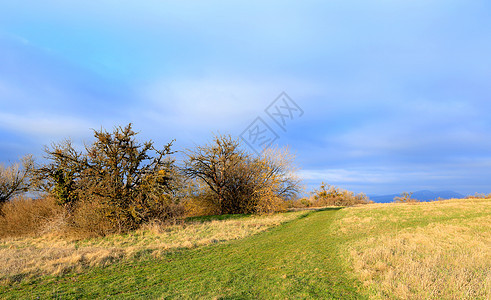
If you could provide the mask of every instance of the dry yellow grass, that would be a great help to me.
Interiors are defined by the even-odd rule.
[[[343,212],[342,217],[337,220],[335,229],[338,235],[345,237],[346,241],[341,247],[357,276],[369,290],[371,298],[426,299],[490,299],[491,295],[491,199],[466,199],[414,204],[378,204],[362,207],[347,208]]]
[[[246,217],[238,219],[224,220],[216,220],[205,222],[194,222],[170,226],[164,226],[156,223],[148,225],[134,232],[120,235],[114,235],[103,238],[94,238],[81,241],[72,241],[53,235],[46,235],[36,238],[7,238],[0,240],[0,280],[5,284],[34,276],[47,274],[58,275],[72,271],[78,272],[88,267],[106,265],[122,259],[132,259],[142,255],[151,255],[157,257],[169,250],[181,248],[189,248],[241,238],[258,233],[272,227],[297,218],[306,212],[292,212],[280,214]]]

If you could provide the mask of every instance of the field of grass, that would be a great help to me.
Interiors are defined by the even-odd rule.
[[[491,295],[491,199],[466,199],[412,204],[380,204],[343,209],[338,215],[333,227],[335,234],[346,242],[339,245],[341,253],[344,253],[345,260],[349,261],[358,277],[363,283],[371,298],[426,299],[490,299]]]
[[[93,247],[129,249],[137,246],[139,255],[112,263],[96,265],[83,271],[46,275],[0,285],[0,295],[6,299],[29,298],[156,298],[255,299],[331,298],[360,299],[489,299],[491,295],[491,199],[466,199],[414,204],[377,204],[339,209],[329,208],[319,211],[288,213],[284,223],[276,227],[265,226],[259,234],[242,234],[221,243],[210,242],[196,243],[188,250],[180,241],[175,248],[168,247],[156,237],[168,230],[177,236],[187,228],[148,228],[132,234],[77,242],[74,250]],[[229,222],[215,233],[229,230],[232,234],[252,217],[216,220],[210,222]],[[0,251],[18,245],[16,251],[22,251],[22,244],[13,241],[2,241]],[[209,224],[210,220],[197,218],[193,227]],[[190,229],[182,238],[205,234]],[[150,235],[149,241],[145,241],[144,235]]]

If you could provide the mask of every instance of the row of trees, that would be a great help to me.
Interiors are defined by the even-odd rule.
[[[293,157],[285,150],[269,150],[260,156],[253,156],[242,149],[239,140],[226,135],[216,135],[209,144],[186,150],[186,160],[179,166],[172,157],[172,142],[158,149],[151,140],[141,143],[136,140],[137,134],[130,124],[124,127],[117,127],[111,132],[94,130],[94,142],[81,151],[77,150],[69,140],[45,148],[46,164],[36,167],[31,157],[24,158],[22,165],[0,168],[0,205],[16,195],[33,188],[53,198],[65,211],[74,225],[98,226],[100,233],[130,230],[153,219],[165,220],[182,214],[185,203],[201,206],[206,206],[214,213],[223,214],[272,212],[280,209],[286,200],[294,198],[300,189],[299,180],[294,176]]]

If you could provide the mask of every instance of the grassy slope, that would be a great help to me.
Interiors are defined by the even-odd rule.
[[[331,225],[338,210],[330,209],[312,213],[305,217],[288,223],[264,233],[241,240],[190,250],[179,251],[165,255],[161,260],[145,259],[135,262],[120,263],[104,268],[94,268],[83,274],[60,277],[46,277],[29,284],[23,283],[10,288],[0,287],[0,292],[5,298],[34,297],[92,298],[97,297],[131,298],[152,297],[196,298],[200,297],[213,298],[339,298],[348,299],[360,298],[357,281],[347,275],[342,261],[338,258],[337,247],[340,241],[331,234]]]

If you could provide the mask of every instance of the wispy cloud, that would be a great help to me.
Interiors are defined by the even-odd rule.
[[[58,114],[50,114],[46,115],[42,114],[26,114],[21,115],[5,113],[0,113],[0,128],[13,132],[15,132],[20,135],[25,135],[40,141],[46,141],[47,139],[60,140],[64,138],[78,138],[86,136],[89,131],[90,128],[94,128],[94,123],[87,120],[71,116],[61,116]]]

